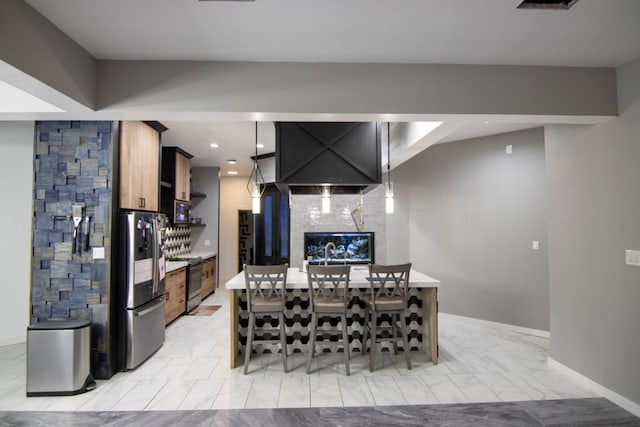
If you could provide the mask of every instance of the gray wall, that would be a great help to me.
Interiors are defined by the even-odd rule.
[[[546,231],[546,196],[543,130],[540,128],[432,146],[391,173],[396,191],[399,218],[388,235],[409,236],[410,257],[416,269],[441,280],[440,311],[448,313],[543,330],[549,330],[549,306]],[[402,245],[397,236],[390,246],[390,253]],[[532,240],[540,241],[540,250],[532,251]],[[504,154],[508,144],[513,146],[513,154]]]
[[[218,112],[253,121],[253,112],[270,113],[269,119],[292,120],[292,115],[325,113],[366,114],[523,114],[563,115],[570,122],[572,116],[607,116],[616,115],[615,74],[612,68],[588,68],[478,65],[287,63],[169,61],[99,61],[98,108],[103,111],[173,112]]]
[[[0,212],[0,242],[0,270],[3,276],[0,287],[0,346],[26,341],[26,329],[29,324],[29,308],[31,256],[31,240],[33,193],[34,135],[34,122],[0,122],[0,168],[4,177],[0,181],[0,193],[6,197]],[[10,204],[12,209],[5,208]]]
[[[625,265],[625,249],[640,250],[640,109],[640,58],[618,69],[619,117],[603,124],[584,127],[566,126],[551,126],[546,129],[547,168],[549,188],[549,232],[550,258],[549,267],[552,345],[551,357],[640,405],[640,308],[640,267]]]
[[[20,0],[2,0],[0,4],[0,41],[0,58],[5,62],[48,85],[73,100],[65,100],[64,96],[56,95],[32,82],[19,78],[10,82],[27,91],[43,98],[68,111],[72,109],[82,111],[84,106],[93,108],[95,103],[97,61],[77,43],[24,1]],[[96,21],[106,17],[95,17]]]
[[[208,196],[203,199],[192,199],[192,215],[197,216],[202,218],[202,222],[206,224],[206,227],[191,227],[191,251],[196,252],[218,252],[218,246],[219,201],[219,168],[215,167],[195,167],[191,169],[191,190],[203,193]],[[208,240],[209,245],[206,244]]]

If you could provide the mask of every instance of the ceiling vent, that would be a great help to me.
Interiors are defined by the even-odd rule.
[[[562,10],[566,10],[573,6],[579,0],[525,0],[516,8],[525,9],[541,9]]]

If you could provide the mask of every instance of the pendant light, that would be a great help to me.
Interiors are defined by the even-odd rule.
[[[322,202],[321,206],[321,210],[323,214],[327,214],[331,212],[330,205],[331,199],[330,186],[327,184],[323,184],[322,187],[322,194],[321,198]]]
[[[394,213],[394,200],[393,183],[391,182],[390,169],[390,121],[387,124],[387,180],[384,185],[385,193],[385,211],[388,215]]]
[[[258,121],[255,124],[255,146],[254,167],[247,184],[247,188],[252,200],[252,214],[261,214],[261,198],[265,190],[264,179],[258,164]]]

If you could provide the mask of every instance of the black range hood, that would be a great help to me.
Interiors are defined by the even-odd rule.
[[[381,126],[376,122],[276,122],[276,184],[281,188],[287,188],[294,194],[321,194],[323,185],[330,185],[332,194],[354,194],[367,191],[382,182],[381,163]]]

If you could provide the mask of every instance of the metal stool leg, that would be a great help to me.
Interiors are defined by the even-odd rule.
[[[392,330],[392,341],[394,353],[394,355],[398,355],[398,336],[397,323],[395,322],[398,322],[397,318],[399,317],[398,313],[391,313],[392,321],[391,320]]]
[[[410,350],[408,342],[408,335],[407,331],[405,318],[404,313],[399,313],[400,321],[400,327],[402,335],[403,343],[403,351],[405,354],[407,369],[410,370],[412,369],[410,357]]]
[[[311,370],[312,358],[314,357],[315,347],[316,330],[317,322],[317,315],[314,311],[312,314],[311,324],[312,328],[311,329],[309,343],[308,358],[306,372],[308,374],[310,374]]]
[[[284,373],[288,373],[287,354],[287,347],[285,329],[284,313],[279,313],[280,335],[280,339],[283,362]]]
[[[377,333],[376,329],[377,317],[374,311],[371,317],[371,321],[370,325],[371,325],[370,347],[370,355],[369,368],[370,372],[374,372],[375,362],[375,355],[377,339]]]
[[[340,316],[342,325],[343,343],[345,357],[346,375],[350,377],[349,346],[349,341],[348,337],[347,326],[346,316],[347,315],[343,314]]]
[[[365,312],[364,318],[363,331],[363,335],[361,343],[361,355],[365,355],[367,350],[367,347],[368,343],[367,343],[369,332],[369,313],[367,309]]]
[[[248,368],[250,357],[252,350],[252,343],[254,330],[255,318],[255,314],[251,312],[249,314],[249,320],[247,338],[245,349],[244,373],[245,376],[248,372]]]

